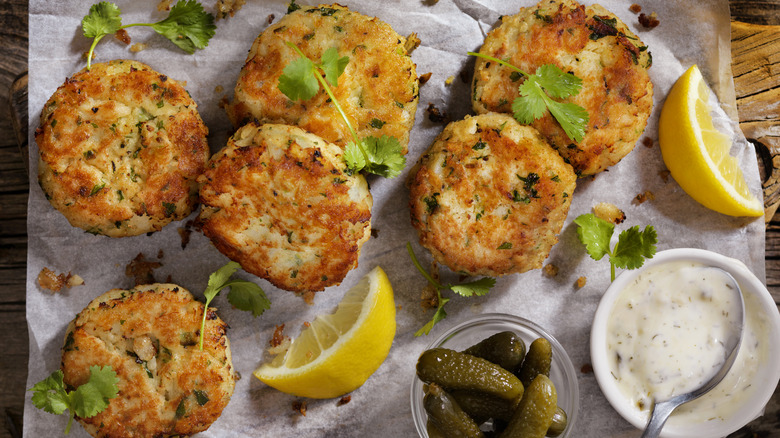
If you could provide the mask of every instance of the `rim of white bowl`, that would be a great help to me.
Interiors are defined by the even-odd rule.
[[[615,410],[626,420],[639,429],[644,429],[646,420],[640,411],[627,402],[611,375],[606,360],[607,356],[606,337],[608,317],[621,291],[641,273],[650,267],[672,261],[689,260],[721,268],[732,274],[743,288],[743,293],[753,292],[759,299],[762,305],[776,311],[767,311],[769,338],[774,341],[769,346],[767,365],[780,362],[780,315],[774,302],[765,285],[740,261],[712,251],[694,248],[676,248],[659,252],[640,269],[622,272],[608,288],[601,299],[593,319],[590,342],[592,363],[595,377],[602,392]],[[661,436],[671,438],[682,438],[694,436],[698,438],[715,438],[725,436],[739,429],[749,422],[762,414],[780,379],[780,366],[768,370],[769,378],[750,400],[739,409],[744,413],[738,417],[733,416],[718,425],[718,430],[709,435],[705,430],[692,435],[689,428],[675,427],[671,423],[665,426]]]

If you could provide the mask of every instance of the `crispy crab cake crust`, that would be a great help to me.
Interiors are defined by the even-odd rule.
[[[320,137],[293,126],[269,124],[258,126],[251,123],[241,128],[230,138],[226,147],[213,156],[204,175],[200,178],[202,208],[199,218],[202,229],[219,251],[242,265],[243,269],[267,280],[279,288],[302,293],[309,300],[312,293],[340,283],[349,271],[356,266],[361,246],[370,236],[372,199],[365,179],[360,175],[347,175],[339,146],[325,142]]]
[[[544,64],[555,64],[564,71],[572,73],[584,81],[580,93],[565,100],[579,105],[586,109],[590,118],[584,139],[578,143],[572,141],[549,113],[532,123],[546,139],[573,167],[579,176],[595,174],[618,162],[633,149],[645,127],[653,106],[653,87],[647,71],[653,61],[645,45],[614,15],[599,5],[585,7],[572,0],[543,0],[537,6],[524,8],[516,15],[503,17],[501,25],[488,34],[479,53],[506,60],[526,72],[531,73]],[[518,86],[522,81],[512,70],[493,62],[478,58],[475,66],[472,100],[474,110],[479,114],[489,112],[512,112],[511,103],[518,95]]]
[[[352,140],[350,133],[333,103],[322,89],[310,100],[291,102],[277,87],[283,69],[299,56],[286,42],[293,43],[309,58],[318,63],[324,50],[336,46],[340,57],[349,56],[349,61],[333,92],[360,138],[387,135],[398,139],[404,153],[408,150],[409,133],[413,125],[418,99],[418,84],[415,65],[404,47],[406,39],[398,34],[386,23],[376,18],[353,12],[341,5],[306,6],[285,16],[258,36],[250,51],[235,88],[233,104],[227,108],[228,114],[236,128],[250,121],[296,125],[342,147]]]
[[[226,336],[227,326],[210,307],[207,315],[203,351],[197,346],[204,306],[185,289],[173,284],[150,284],[127,290],[113,289],[93,300],[69,325],[63,349],[62,366],[65,385],[75,388],[89,380],[91,365],[111,366],[119,379],[117,397],[110,400],[108,407],[95,417],[77,419],[92,436],[117,438],[187,436],[206,430],[220,415],[233,393],[236,377],[233,369],[229,342]]]
[[[497,276],[540,268],[555,243],[568,211],[576,177],[571,167],[544,140],[534,128],[521,125],[508,115],[492,113],[468,118],[448,124],[411,172],[409,181],[411,220],[419,235],[420,243],[432,253],[436,261],[456,272],[472,275]]]
[[[203,171],[209,155],[207,139],[208,130],[197,112],[197,106],[181,84],[137,61],[117,60],[106,63],[94,63],[90,71],[83,70],[67,80],[50,98],[42,110],[40,126],[34,135],[40,152],[38,170],[39,182],[47,198],[73,225],[92,233],[115,237],[132,236],[159,230],[169,222],[183,219],[192,212],[197,202],[197,176]]]

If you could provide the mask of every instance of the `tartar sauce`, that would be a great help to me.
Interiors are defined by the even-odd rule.
[[[621,292],[613,308],[607,327],[607,344],[611,372],[624,395],[642,411],[648,414],[654,400],[662,401],[676,395],[688,392],[702,385],[716,373],[724,361],[726,354],[724,343],[733,333],[733,325],[739,317],[739,306],[725,276],[701,264],[692,262],[668,262],[647,269]],[[727,377],[714,389],[699,399],[681,406],[674,411],[669,422],[700,422],[724,417],[750,395],[753,378],[760,362],[759,356],[766,355],[766,347],[757,341],[768,329],[765,319],[761,317],[760,304],[753,294],[745,293],[745,318],[742,344],[736,361]]]

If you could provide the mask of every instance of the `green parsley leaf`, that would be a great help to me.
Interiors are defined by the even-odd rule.
[[[321,55],[320,68],[322,69],[329,84],[335,87],[338,86],[338,78],[344,71],[349,62],[349,57],[345,56],[340,58],[336,47],[330,47]]]
[[[238,262],[231,261],[217,270],[209,276],[208,284],[204,294],[205,299],[204,310],[201,323],[200,332],[199,349],[203,350],[203,344],[205,328],[205,324],[209,303],[225,288],[230,288],[228,295],[229,302],[241,310],[252,311],[254,316],[259,316],[265,310],[270,307],[270,302],[267,298],[263,290],[256,284],[243,280],[230,278],[241,266]]]
[[[379,138],[371,136],[363,139],[364,148],[368,156],[369,160],[365,167],[366,171],[388,178],[393,178],[399,175],[405,166],[406,162],[406,158],[402,153],[402,149],[397,139],[394,137],[383,135]]]
[[[364,148],[362,148],[353,142],[349,142],[345,148],[343,157],[349,169],[354,172],[358,172],[366,167],[367,163],[367,155]]]
[[[286,96],[292,100],[307,100],[312,98],[319,90],[319,85],[316,76],[314,76],[315,66],[312,61],[305,57],[301,57],[294,60],[284,68],[282,74],[279,79],[278,88]]]
[[[611,274],[611,280],[615,281],[615,268],[630,269],[635,269],[640,267],[644,264],[644,260],[652,258],[656,252],[657,235],[654,227],[648,225],[642,232],[637,225],[621,232],[614,248],[610,249],[610,241],[614,231],[614,225],[591,214],[583,214],[575,219],[574,223],[578,225],[577,233],[580,241],[584,244],[589,255],[595,260],[599,260],[605,255],[609,255]]]
[[[34,385],[30,390],[34,392],[32,398],[33,405],[47,412],[59,415],[69,409],[69,420],[64,433],[68,435],[75,415],[84,418],[90,418],[108,408],[109,400],[117,396],[119,379],[113,369],[109,366],[101,367],[93,364],[90,368],[90,377],[88,381],[69,393],[64,387],[62,371],[58,370],[54,372],[48,377]]]
[[[201,4],[194,0],[179,0],[171,9],[168,18],[150,25],[156,32],[165,37],[187,53],[192,54],[197,49],[204,49],[215,32],[214,16],[205,12]]]
[[[449,289],[458,294],[465,297],[474,296],[482,296],[488,293],[495,284],[496,280],[489,277],[484,277],[475,281],[454,285],[453,284],[443,285],[436,280],[421,266],[414,253],[411,244],[407,242],[407,251],[416,269],[428,280],[429,284],[436,289],[438,297],[438,306],[433,318],[413,335],[418,336],[429,334],[433,326],[445,318],[447,314],[444,309],[444,305],[451,300],[448,298],[444,298],[441,293],[441,289]]]
[[[554,101],[545,95],[544,99],[550,112],[560,124],[567,136],[577,142],[580,142],[584,138],[586,126],[589,120],[589,114],[585,109],[576,104],[569,102],[562,103]]]
[[[523,82],[519,87],[520,96],[513,101],[512,108],[515,119],[519,122],[525,124],[530,124],[536,119],[541,118],[544,114],[546,110],[545,101],[543,97],[544,93],[541,87],[538,83],[535,77],[530,77]]]
[[[106,2],[101,2],[90,6],[89,14],[82,18],[83,35],[88,38],[95,38],[110,34],[117,32],[122,26],[121,11],[114,3]]]
[[[552,97],[557,99],[561,99],[576,95],[580,92],[582,85],[582,80],[573,74],[564,72],[558,67],[552,64],[546,64],[537,68],[534,76],[538,84]]]

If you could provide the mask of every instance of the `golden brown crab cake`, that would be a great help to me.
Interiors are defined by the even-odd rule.
[[[202,207],[199,218],[204,233],[221,253],[241,264],[244,270],[266,279],[279,288],[302,293],[307,300],[313,297],[312,293],[340,283],[347,273],[356,266],[361,246],[370,236],[372,199],[365,180],[360,174],[348,175],[339,147],[297,127],[285,125],[267,124],[260,126],[251,123],[241,128],[230,138],[226,147],[213,156],[206,171],[199,180],[202,184],[200,192]]]
[[[236,128],[250,121],[296,125],[342,147],[352,140],[349,130],[335,106],[322,89],[310,100],[293,102],[278,90],[278,85],[283,69],[300,56],[287,43],[294,44],[309,58],[318,63],[325,50],[336,46],[340,57],[349,56],[349,61],[333,92],[359,137],[388,135],[398,139],[404,153],[408,150],[409,133],[413,125],[418,99],[418,83],[415,66],[405,48],[405,38],[399,35],[386,23],[374,17],[368,17],[339,5],[306,6],[285,16],[258,36],[250,51],[235,88],[233,104],[226,110]]]
[[[653,87],[648,74],[652,59],[647,47],[614,15],[599,5],[583,6],[572,0],[542,0],[537,6],[522,8],[517,15],[502,17],[502,24],[488,34],[480,52],[509,62],[532,75],[541,65],[553,64],[583,80],[579,95],[565,99],[586,108],[590,118],[583,141],[575,142],[569,138],[557,122],[549,113],[532,123],[546,139],[572,166],[579,176],[595,174],[618,162],[632,150],[644,129],[653,105]],[[518,95],[518,87],[522,82],[522,77],[507,67],[480,58],[476,60],[472,97],[474,110],[478,113],[493,112],[512,112],[511,103]]]
[[[456,272],[471,275],[497,276],[540,268],[555,243],[567,214],[577,178],[572,169],[544,140],[534,128],[522,125],[506,114],[488,113],[448,124],[413,169],[409,179],[411,220],[418,232],[421,244],[431,251],[436,261]]]
[[[138,61],[116,60],[105,63],[97,63],[67,79],[50,98],[43,108],[40,125],[35,134],[40,154],[38,172],[40,184],[47,198],[72,224],[91,233],[117,237],[132,236],[159,230],[172,221],[183,219],[192,212],[197,202],[197,176],[203,171],[209,156],[207,138],[208,130],[197,111],[197,106],[182,85]]]
[[[118,396],[110,400],[107,408],[95,417],[77,419],[92,436],[118,438],[187,436],[206,430],[218,418],[233,394],[236,377],[233,367],[229,342],[226,335],[227,325],[216,315],[214,307],[208,309],[202,351],[198,344],[204,305],[194,299],[188,290],[173,284],[152,284],[139,286],[129,290],[113,289],[91,301],[69,325],[63,347],[62,366],[65,385],[75,388],[89,380],[91,365],[111,366],[118,376]]]

